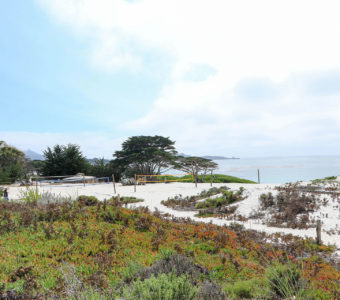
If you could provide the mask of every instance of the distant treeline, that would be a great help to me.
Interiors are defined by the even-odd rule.
[[[87,159],[82,152],[79,145],[74,144],[62,145],[56,145],[43,151],[44,160],[30,160],[26,158],[24,153],[13,147],[8,145],[4,142],[0,142],[0,183],[11,183],[18,179],[23,180],[27,179],[33,176],[56,176],[73,175],[80,173],[97,177],[114,177],[118,181],[123,177],[128,178],[137,175],[159,175],[171,169],[179,170],[183,172],[192,174],[193,180],[197,182],[202,181],[205,175],[209,174],[218,167],[218,164],[207,158],[178,155],[175,146],[175,142],[166,137],[157,136],[132,136],[122,143],[121,150],[113,151],[113,160],[108,160],[103,158]],[[224,182],[229,182],[230,178],[213,177]]]

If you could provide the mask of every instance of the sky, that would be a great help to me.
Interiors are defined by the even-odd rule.
[[[77,143],[87,157],[111,157],[125,139],[134,135],[163,135],[175,140],[178,151],[193,155],[218,155],[244,157],[274,156],[325,155],[340,155],[340,34],[339,1],[320,0],[233,0],[22,0],[0,1],[0,139],[23,150],[30,149],[39,153],[56,144]]]

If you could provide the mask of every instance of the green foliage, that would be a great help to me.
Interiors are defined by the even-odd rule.
[[[177,206],[186,207],[190,207],[194,208],[195,204],[198,200],[204,199],[208,197],[222,193],[222,191],[226,191],[230,188],[223,186],[218,188],[214,187],[213,187],[208,190],[206,190],[202,191],[199,195],[197,195],[182,197],[182,195],[178,195],[173,198],[168,198],[168,200],[164,200],[160,202],[167,207],[175,208]]]
[[[337,179],[337,176],[328,176],[330,177],[326,177],[322,179],[318,179],[312,180],[312,184],[324,184],[330,181],[333,181]]]
[[[176,152],[174,145],[176,143],[168,138],[160,136],[134,136],[127,139],[122,145],[122,150],[114,152],[114,163],[123,171],[125,175],[129,177],[134,174],[143,174],[148,175],[155,174],[159,174],[163,168],[168,168]]]
[[[177,156],[173,164],[173,168],[189,173],[193,174],[194,177],[196,181],[200,181],[198,176],[201,171],[204,174],[200,176],[204,177],[208,171],[211,171],[217,169],[218,165],[210,159],[206,159],[201,157],[187,157]]]
[[[43,175],[48,176],[53,176],[72,175],[76,174],[80,172],[86,173],[89,167],[89,163],[80,150],[80,146],[73,144],[65,145],[55,145],[52,150],[49,146],[44,152],[45,161],[42,167],[42,171]]]
[[[25,173],[25,168],[26,162],[24,153],[14,147],[7,145],[4,141],[0,141],[0,183],[11,183],[18,179],[23,177]]]
[[[250,183],[254,184],[256,182],[249,180],[240,178],[232,176],[221,174],[213,174],[212,181],[214,183]],[[169,175],[167,176],[162,176],[156,177],[158,181],[164,181],[169,180],[174,181],[178,180],[178,182],[194,182],[194,178],[190,175],[180,176],[173,176]],[[200,175],[199,173],[198,178],[198,182],[209,183],[211,182],[211,175]],[[186,179],[185,181],[182,179]]]
[[[302,277],[301,270],[297,265],[292,263],[288,263],[284,265],[278,263],[274,266],[267,269],[266,276],[268,283],[270,291],[273,295],[286,298],[298,297],[298,299],[302,299],[301,297],[306,293]]]
[[[228,297],[230,297],[233,299],[257,299],[266,297],[265,292],[264,293],[265,288],[259,279],[252,279],[250,280],[241,281],[230,284],[228,284],[224,289]]]
[[[125,288],[123,293],[123,297],[127,300],[135,300],[139,299],[144,300],[175,300],[173,299],[182,300],[191,300],[195,299],[198,291],[198,289],[191,284],[189,280],[187,275],[182,275],[178,277],[172,272],[168,274],[162,274],[156,277],[152,276],[144,281],[137,280],[129,287]]]
[[[134,280],[134,279],[138,273],[142,270],[143,266],[141,264],[133,262],[131,262],[127,264],[126,269],[125,267],[122,273],[122,280],[127,283],[129,283]]]
[[[106,162],[104,158],[99,158],[101,159],[95,158],[91,164],[89,166],[88,173],[93,176],[98,177],[110,177],[110,179],[113,174],[115,175],[115,180],[119,180],[119,175],[118,177],[113,167],[111,162]]]
[[[236,177],[227,175],[219,174],[213,174],[213,181],[211,182],[218,183],[256,183],[253,181]],[[211,180],[211,175],[207,175],[203,178],[205,179],[202,179],[202,176],[199,176],[200,180],[201,178],[203,182],[209,183]]]
[[[34,171],[36,171],[38,175],[43,174],[43,170],[45,162],[46,161],[38,160],[34,160],[32,161],[31,162],[31,163],[33,167]]]
[[[26,189],[22,190],[20,190],[20,199],[25,202],[23,203],[30,204],[28,203],[36,204],[41,198],[41,196],[36,188],[32,188],[28,187]]]
[[[240,187],[240,189],[236,192],[224,190],[221,192],[224,194],[220,197],[214,198],[209,198],[203,201],[196,204],[195,208],[198,209],[211,208],[215,208],[231,204],[237,201],[244,200],[243,196],[244,188]]]
[[[337,178],[337,176],[328,176],[330,177],[325,177],[326,180],[336,180]]]
[[[295,258],[303,250],[309,258],[304,259],[304,271],[301,276],[321,299],[336,299],[336,294],[340,292],[338,283],[339,273],[331,264],[319,258],[316,249],[309,250],[300,239],[292,237],[286,240],[284,250],[275,247],[275,255],[268,253],[271,246],[267,244],[268,236],[253,234],[232,226],[236,230],[237,234],[228,228],[202,223],[193,223],[189,220],[170,220],[158,215],[152,215],[144,208],[133,210],[120,207],[110,201],[100,202],[95,206],[80,205],[78,201],[50,202],[39,200],[36,205],[11,202],[0,203],[0,282],[5,283],[1,288],[3,293],[14,290],[19,299],[29,299],[41,297],[63,299],[69,297],[76,299],[97,299],[124,298],[123,290],[127,295],[127,299],[157,299],[164,294],[165,299],[172,293],[180,299],[190,299],[192,285],[199,290],[196,296],[200,299],[224,299],[218,285],[214,284],[213,279],[225,286],[229,296],[234,299],[244,299],[252,288],[250,295],[258,299],[267,299],[273,296],[267,286],[272,282],[286,275],[267,276],[271,279],[264,279],[264,261],[270,269],[284,251]],[[30,270],[29,277],[23,274],[23,270]],[[170,275],[162,274],[176,273],[170,281]],[[157,240],[158,248],[153,247]],[[46,196],[49,200],[56,197]],[[252,277],[254,281],[247,282]]]
[[[98,204],[98,200],[95,196],[91,196],[81,195],[77,197],[77,201],[83,206],[94,206]]]
[[[121,203],[123,204],[127,204],[134,203],[143,202],[144,200],[139,198],[126,196],[124,196],[120,198]]]
[[[161,248],[159,251],[159,258],[162,259],[168,260],[169,258],[175,254],[175,251],[173,249],[167,248]]]
[[[92,288],[88,288],[88,289],[83,290],[76,294],[78,295],[74,296],[70,296],[64,299],[69,300],[110,300],[115,299],[110,295],[106,295],[99,292]]]

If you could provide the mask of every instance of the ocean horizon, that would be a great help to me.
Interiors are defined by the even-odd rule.
[[[292,156],[270,157],[252,157],[236,159],[214,160],[219,166],[215,173],[229,175],[252,180],[257,182],[258,178],[257,172],[258,168],[260,172],[260,183],[282,183],[311,180],[321,178],[340,175],[340,155],[310,155],[308,156]]]

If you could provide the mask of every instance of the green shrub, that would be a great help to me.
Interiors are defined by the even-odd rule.
[[[41,196],[36,188],[29,188],[29,187],[24,190],[20,190],[20,200],[21,198],[24,202],[24,203],[28,204],[32,203],[36,204],[41,198]]]
[[[237,201],[242,200],[245,198],[241,195],[243,195],[244,189],[243,187],[239,187],[241,188],[236,192],[225,190],[220,191],[224,194],[220,197],[216,198],[209,198],[204,201],[197,203],[195,207],[197,209],[211,208],[215,208],[231,204]]]
[[[325,177],[326,180],[336,180],[337,178],[337,176],[328,176],[330,177]]]
[[[249,180],[232,176],[221,174],[213,174],[213,177],[212,182],[215,183],[256,183],[253,181]],[[179,176],[174,176],[168,175],[170,176],[166,176],[154,177],[154,180],[163,181],[167,180],[170,181],[188,182],[194,182],[192,175]],[[211,181],[211,175],[207,175],[203,176],[204,175],[199,175],[198,178],[199,182],[210,183]]]
[[[270,192],[267,194],[264,193],[260,195],[259,200],[261,208],[261,209],[265,210],[266,209],[274,206],[275,204],[275,199],[272,193]]]
[[[129,300],[135,300],[139,299],[146,300],[171,300],[175,299],[180,300],[191,300],[195,299],[198,291],[198,289],[191,284],[189,280],[187,275],[182,275],[177,278],[175,274],[176,273],[172,272],[168,274],[161,274],[156,277],[152,276],[146,280],[142,281],[139,279],[123,290],[123,295],[124,299]]]
[[[77,201],[82,205],[87,206],[93,206],[97,205],[99,201],[98,200],[95,196],[91,196],[81,195],[77,197]]]
[[[253,181],[249,180],[232,176],[221,174],[213,174],[213,182],[216,183],[256,183]],[[203,180],[205,183],[209,183],[211,180],[211,175],[206,175]],[[202,177],[200,174],[199,178],[202,179]]]
[[[176,253],[175,252],[173,249],[167,248],[163,248],[159,250],[159,254],[158,254],[160,258],[160,259],[164,259],[167,260]]]
[[[115,299],[110,296],[104,295],[97,291],[91,288],[86,288],[80,292],[75,296],[70,296],[65,299],[70,300],[104,300]]]
[[[260,284],[259,280],[255,279],[254,279],[249,280],[236,282],[225,287],[225,291],[228,296],[233,298],[244,299],[249,299],[260,298],[265,297],[267,293],[265,289]]]
[[[131,282],[136,277],[137,273],[139,273],[143,267],[142,265],[137,263],[131,262],[126,266],[127,267],[123,269],[122,274],[122,280],[127,283]]]
[[[142,202],[145,200],[139,198],[128,196],[123,196],[121,197],[120,198],[120,204],[126,204]],[[109,199],[109,203],[111,200],[111,202],[113,201],[117,201],[117,197],[114,196]]]
[[[275,296],[287,298],[296,297],[302,297],[305,292],[304,285],[300,268],[296,265],[292,263],[288,263],[284,265],[280,264],[273,265],[275,266],[268,268],[266,274],[266,278],[268,282],[270,292]]]

